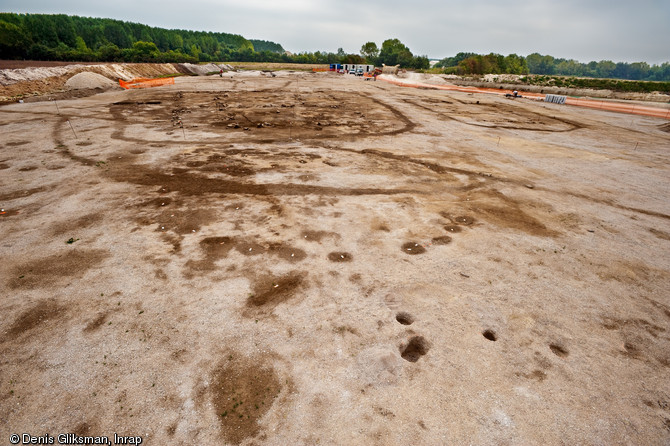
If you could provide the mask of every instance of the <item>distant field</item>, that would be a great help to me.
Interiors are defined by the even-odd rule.
[[[238,69],[247,70],[271,70],[275,71],[282,70],[307,71],[312,71],[313,68],[328,68],[329,64],[307,64],[285,63],[248,62],[224,62]]]

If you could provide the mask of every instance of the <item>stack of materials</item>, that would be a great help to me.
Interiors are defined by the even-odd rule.
[[[545,102],[548,102],[560,104],[565,104],[566,98],[566,96],[559,95],[547,94],[544,99]]]

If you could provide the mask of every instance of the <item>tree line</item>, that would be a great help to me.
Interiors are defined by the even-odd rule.
[[[284,51],[279,44],[259,40],[251,41],[234,34],[181,30],[171,30],[118,20],[62,15],[0,13],[0,58],[5,59],[22,59],[78,61],[169,62],[201,62],[233,60],[237,51],[254,51],[254,41],[263,52]]]
[[[549,55],[542,55],[538,53],[533,53],[525,57],[512,54],[505,56],[493,53],[485,55],[462,52],[454,56],[443,59],[434,66],[443,68],[445,73],[450,74],[468,75],[499,74],[530,74],[568,76],[653,81],[670,81],[670,63],[666,62],[660,65],[650,65],[645,62],[628,63],[624,62],[615,63],[609,60],[593,61],[586,63],[582,63],[572,59],[556,58]]]
[[[278,43],[262,40],[249,40],[239,35],[221,33],[181,30],[171,30],[112,19],[91,18],[65,15],[0,13],[0,58],[92,62],[96,61],[117,62],[203,62],[218,61],[308,63],[318,64],[347,63],[399,64],[405,68],[428,69],[429,62],[426,56],[415,57],[409,49],[397,39],[389,39],[383,42],[380,50],[373,41],[366,43],[360,54],[347,54],[340,48],[336,53],[319,51],[290,54]]]
[[[425,56],[416,56],[398,39],[386,39],[379,48],[375,42],[367,42],[361,48],[359,54],[348,54],[340,48],[337,52],[304,52],[296,54],[287,53],[279,43],[261,40],[250,40],[235,34],[182,30],[171,30],[117,20],[64,15],[0,13],[0,58],[92,62],[96,61],[117,62],[223,62],[230,61],[328,64],[337,63],[369,63],[379,66],[383,64],[413,69],[429,69],[429,59]],[[514,54],[505,56],[493,53],[485,55],[462,52],[454,56],[442,59],[436,66],[448,74],[475,75],[490,74],[532,74],[656,81],[670,81],[670,62],[652,66],[644,62],[629,63],[606,61],[583,63],[570,59],[565,59],[534,53],[525,57]]]

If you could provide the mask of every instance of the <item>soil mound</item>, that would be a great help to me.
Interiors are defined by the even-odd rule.
[[[107,89],[117,87],[117,84],[109,79],[99,74],[91,72],[82,72],[73,76],[65,82],[65,87],[70,90],[83,89]]]
[[[200,75],[207,75],[213,73],[218,73],[222,69],[225,71],[232,71],[233,69],[230,65],[222,64],[217,65],[217,64],[212,63],[200,65],[198,64],[185,63],[177,64],[177,67],[182,69],[179,71],[183,71],[191,74]]]

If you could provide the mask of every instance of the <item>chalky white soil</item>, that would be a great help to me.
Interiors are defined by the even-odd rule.
[[[226,73],[225,77],[181,77],[171,86],[132,91],[111,91],[79,99],[11,104],[0,107],[0,297],[0,442],[7,443],[11,434],[142,435],[145,444],[347,445],[526,444],[669,444],[670,440],[670,140],[667,120],[482,95],[407,88],[335,74]]]

